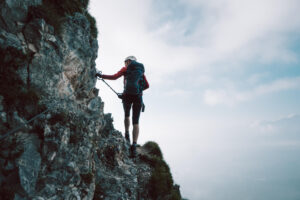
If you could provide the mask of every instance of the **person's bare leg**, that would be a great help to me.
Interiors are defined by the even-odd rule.
[[[130,121],[130,117],[125,117],[124,122],[125,129],[125,133],[129,133]]]
[[[134,124],[133,127],[133,142],[137,143],[138,138],[139,134],[139,124]]]

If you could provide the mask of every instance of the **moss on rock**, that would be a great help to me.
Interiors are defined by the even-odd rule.
[[[144,144],[142,148],[147,152],[146,154],[142,154],[141,156],[141,160],[142,160],[150,165],[153,169],[153,171],[148,184],[150,194],[152,199],[161,199],[180,200],[181,198],[180,192],[179,190],[179,186],[174,184],[173,178],[168,165],[163,158],[162,152],[161,151],[157,143],[153,142],[146,142],[148,143]]]

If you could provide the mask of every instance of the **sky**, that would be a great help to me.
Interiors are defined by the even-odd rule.
[[[191,200],[296,200],[300,199],[300,64],[300,19],[299,14],[300,0],[179,0],[130,0],[126,1],[90,0],[89,11],[97,20],[99,49],[96,68],[106,74],[114,74],[124,66],[124,58],[133,54],[145,67],[145,74],[150,84],[150,88],[144,92],[145,112],[141,114],[139,143],[143,144],[148,141],[155,141],[160,145],[165,159],[170,166],[175,183],[180,185],[182,196]],[[124,133],[123,119],[124,115],[121,102],[107,86],[98,81],[99,94],[105,104],[104,111],[113,115],[115,128]],[[122,92],[124,80],[108,81],[117,91]]]

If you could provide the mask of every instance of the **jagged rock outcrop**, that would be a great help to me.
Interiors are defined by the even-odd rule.
[[[39,200],[70,199],[74,200],[109,199],[180,199],[180,194],[178,186],[174,186],[170,171],[162,156],[158,147],[153,148],[154,143],[149,143],[145,146],[138,149],[142,157],[134,160],[129,157],[129,145],[118,131],[114,129],[111,115],[102,113],[104,104],[98,95],[99,91],[95,87],[95,62],[98,48],[95,21],[87,12],[88,0],[0,0],[0,136],[17,127],[22,127],[14,133],[0,140],[0,187],[1,199],[34,199]],[[33,122],[27,124],[27,120],[39,115]]]

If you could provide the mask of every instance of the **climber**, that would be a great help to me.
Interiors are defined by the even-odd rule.
[[[124,122],[125,130],[125,139],[130,143],[129,131],[130,123],[130,112],[132,106],[133,110],[132,119],[133,129],[132,134],[133,142],[131,146],[131,153],[132,157],[136,157],[137,154],[136,149],[137,142],[139,134],[139,119],[143,104],[143,97],[142,99],[143,90],[149,89],[149,84],[144,74],[144,68],[143,64],[139,63],[134,56],[128,56],[125,60],[125,65],[120,71],[113,75],[106,75],[99,73],[96,74],[96,76],[103,79],[114,80],[118,79],[119,77],[124,76],[124,89],[123,93],[119,96],[122,100],[125,116]]]

